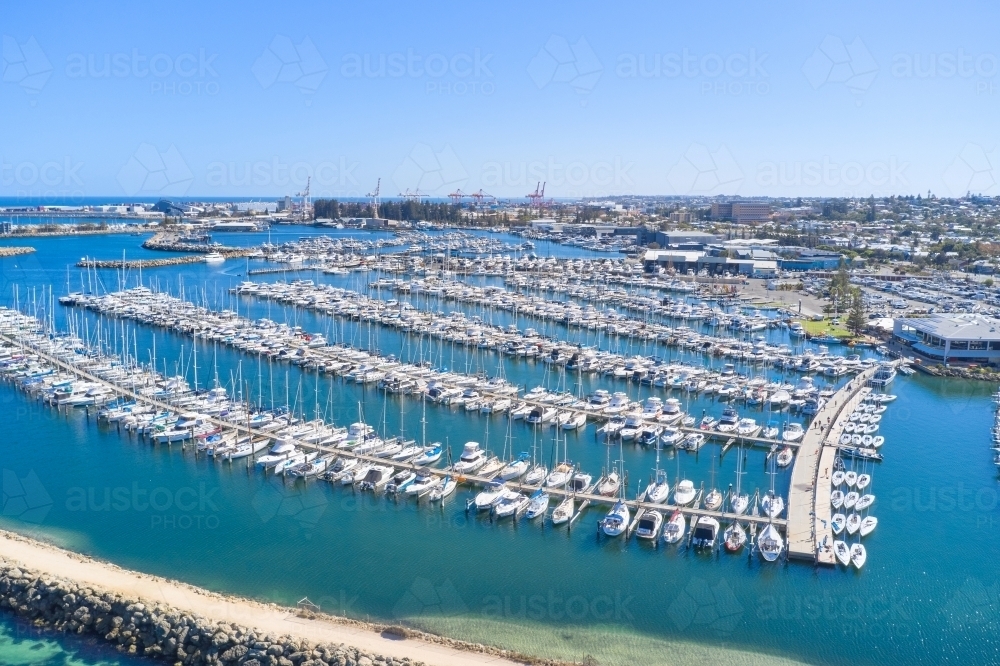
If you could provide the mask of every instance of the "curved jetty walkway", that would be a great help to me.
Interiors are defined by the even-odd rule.
[[[867,384],[878,369],[872,368],[858,375],[836,393],[816,415],[799,448],[793,469],[788,501],[787,525],[788,557],[792,559],[811,560],[821,564],[834,565],[830,494],[832,490],[830,479],[840,437],[851,413],[869,391]]]

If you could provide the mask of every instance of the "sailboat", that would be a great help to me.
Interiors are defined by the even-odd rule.
[[[525,512],[525,517],[530,520],[542,515],[547,511],[550,503],[550,495],[541,488],[539,488],[530,497],[528,506]]]
[[[745,493],[741,493],[741,477],[743,473],[743,466],[745,462],[745,452],[742,447],[738,449],[737,468],[737,477],[736,490],[730,494],[730,506],[733,513],[740,515],[745,513],[749,505],[749,495]]]
[[[682,539],[686,529],[686,523],[685,516],[679,510],[675,510],[671,516],[663,530],[664,541],[669,544],[676,543]]]
[[[660,504],[665,502],[669,495],[670,487],[665,470],[662,470],[659,465],[660,457],[660,450],[657,446],[656,453],[656,465],[654,469],[654,475],[653,482],[647,487],[645,495],[645,502]]]
[[[772,523],[768,523],[762,530],[758,539],[758,546],[762,556],[766,561],[771,562],[775,561],[780,555],[784,548],[784,541],[778,530]]]
[[[846,543],[842,540],[834,540],[834,553],[837,560],[845,567],[849,565],[850,561],[850,550]]]
[[[727,551],[735,553],[741,549],[747,540],[747,536],[745,531],[738,521],[733,521],[727,528],[724,533],[724,540]]]
[[[619,499],[601,522],[602,531],[609,537],[615,537],[621,535],[627,528],[630,518],[630,513],[628,507],[623,499]]]
[[[704,500],[705,508],[710,510],[715,511],[721,508],[724,499],[722,494],[718,489],[714,487],[714,480],[715,472],[714,459],[713,457],[712,472],[712,478],[711,482],[712,488],[706,496]]]
[[[534,486],[540,486],[545,480],[548,475],[548,468],[544,465],[536,461],[537,447],[537,429],[536,427],[532,447],[532,460],[531,465],[524,478],[525,485]],[[557,437],[555,447],[558,448]]]
[[[851,563],[856,569],[860,570],[864,565],[867,558],[867,554],[865,546],[860,543],[854,543],[850,549],[850,555]]]

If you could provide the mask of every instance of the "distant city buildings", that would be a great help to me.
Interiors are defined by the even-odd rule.
[[[737,201],[733,202],[713,202],[711,206],[711,220],[732,220],[735,224],[766,221],[771,218],[771,204],[766,202],[746,201]]]

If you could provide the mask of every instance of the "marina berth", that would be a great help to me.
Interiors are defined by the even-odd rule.
[[[291,282],[243,282],[233,289],[232,300],[275,302],[283,313],[303,311],[327,325],[322,333],[278,317],[251,319],[239,313],[253,308],[215,309],[142,286],[99,295],[78,293],[63,304],[98,316],[165,330],[203,345],[225,346],[260,363],[279,363],[400,402],[417,400],[462,419],[500,420],[523,431],[507,439],[554,431],[578,440],[591,420],[601,441],[629,448],[628,458],[671,448],[670,455],[696,455],[708,445],[719,451],[764,448],[776,469],[799,468],[799,449],[807,444],[810,416],[819,422],[840,394],[836,387],[850,376],[879,370],[874,360],[830,354],[829,350],[769,343],[763,334],[782,323],[757,311],[685,301],[692,292],[679,288],[669,296],[650,294],[660,287],[604,290],[585,280],[569,301],[532,294],[557,288],[558,278],[523,281],[514,268],[505,287],[477,285],[457,277],[370,278],[367,290],[352,290],[306,280]],[[210,393],[156,373],[127,354],[116,362],[128,370],[93,374],[73,356],[70,372],[86,373],[75,380],[96,385],[51,386],[57,400],[102,402],[109,422],[133,423],[157,445],[175,445],[227,464],[240,463],[302,482],[317,478],[382,494],[444,502],[458,492],[477,510],[498,518],[530,518],[568,527],[593,508],[605,515],[598,522],[602,535],[630,537],[642,521],[649,539],[687,531],[689,545],[743,547],[739,535],[757,545],[770,526],[782,540],[775,552],[791,556],[792,533],[802,521],[781,492],[727,493],[655,470],[638,499],[629,500],[625,460],[593,474],[556,449],[547,466],[511,444],[495,454],[473,441],[454,453],[447,445],[422,443],[360,421],[344,426],[305,416],[300,404],[265,410],[216,387]],[[853,438],[837,450],[844,459],[872,461],[880,415],[871,410],[839,427]],[[368,349],[347,345],[337,322],[370,332]],[[857,510],[865,495],[858,491],[851,525],[859,535],[875,496]],[[378,330],[405,341],[395,354],[378,350]],[[715,415],[687,413],[692,401],[717,405]],[[131,369],[143,372],[152,386],[137,386]],[[454,302],[460,309],[447,313],[432,302]],[[386,259],[386,265],[406,266],[408,259]],[[504,367],[514,367],[518,380],[506,379]],[[482,370],[489,364],[498,367],[494,377]]]

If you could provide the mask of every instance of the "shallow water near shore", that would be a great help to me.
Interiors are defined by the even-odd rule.
[[[7,613],[0,613],[0,662],[7,666],[138,666],[148,661],[122,656],[109,646],[93,637],[83,638],[37,629],[18,620]]]
[[[839,664],[986,663],[1000,658],[1000,578],[994,569],[1000,525],[997,476],[988,445],[992,422],[991,385],[919,375],[898,378],[890,390],[898,395],[882,424],[885,461],[872,469],[878,529],[865,539],[869,561],[861,573],[794,563],[768,565],[755,558],[596,538],[595,522],[603,514],[591,509],[569,530],[521,520],[497,522],[465,512],[466,489],[440,507],[374,498],[320,482],[284,483],[237,465],[216,464],[175,447],[158,446],[98,424],[81,410],[56,411],[28,399],[9,384],[0,384],[4,436],[0,438],[5,504],[0,525],[127,567],[235,594],[293,605],[305,596],[332,614],[404,622],[452,637],[567,659],[593,655],[602,664],[801,662]],[[384,401],[379,392],[278,365],[258,369],[254,360],[229,349],[201,346],[202,386],[217,364],[221,381],[237,373],[282,404],[287,396],[343,425],[356,419],[361,402],[368,421],[420,436],[420,402],[392,397]],[[448,441],[455,450],[466,440],[486,441],[487,422],[492,450],[504,446],[506,421],[430,405],[426,411],[428,439]],[[594,474],[620,454],[633,479],[646,479],[655,463],[654,453],[632,446],[609,448],[595,438],[593,425],[569,438],[570,456]],[[735,454],[718,461],[719,447],[706,445],[699,454],[664,455],[660,465],[670,473],[724,488],[737,480]],[[45,249],[33,239],[40,268],[15,273],[20,295],[49,284],[62,294],[71,249]],[[240,305],[255,317],[299,317],[308,331],[334,325],[308,313],[257,303]],[[518,452],[540,445],[546,462],[551,456],[552,430],[537,433],[518,423],[510,431]],[[156,330],[157,354],[189,364],[190,341]],[[519,362],[506,369],[523,386],[556,381],[542,364]],[[768,488],[763,450],[749,452],[743,488]],[[207,269],[203,277],[209,295],[241,278]],[[492,371],[496,362],[480,356],[469,362],[459,350],[446,364],[462,371],[468,362]],[[154,332],[141,326],[129,331],[139,349],[150,349]],[[720,413],[723,406],[711,400],[693,400],[687,409]],[[366,347],[368,330],[359,326],[344,335]],[[401,338],[382,332],[383,348],[405,349]],[[162,269],[155,278],[175,285],[179,271]],[[616,387],[608,378],[597,378],[582,388]],[[778,472],[775,487],[787,494],[788,472]],[[789,415],[758,413],[757,419],[788,420]],[[124,244],[136,247],[141,239],[116,236]],[[104,257],[121,251],[96,245]],[[649,388],[628,386],[633,398]],[[114,272],[103,272],[104,282],[114,285]],[[66,309],[57,307],[57,320],[65,320]]]

